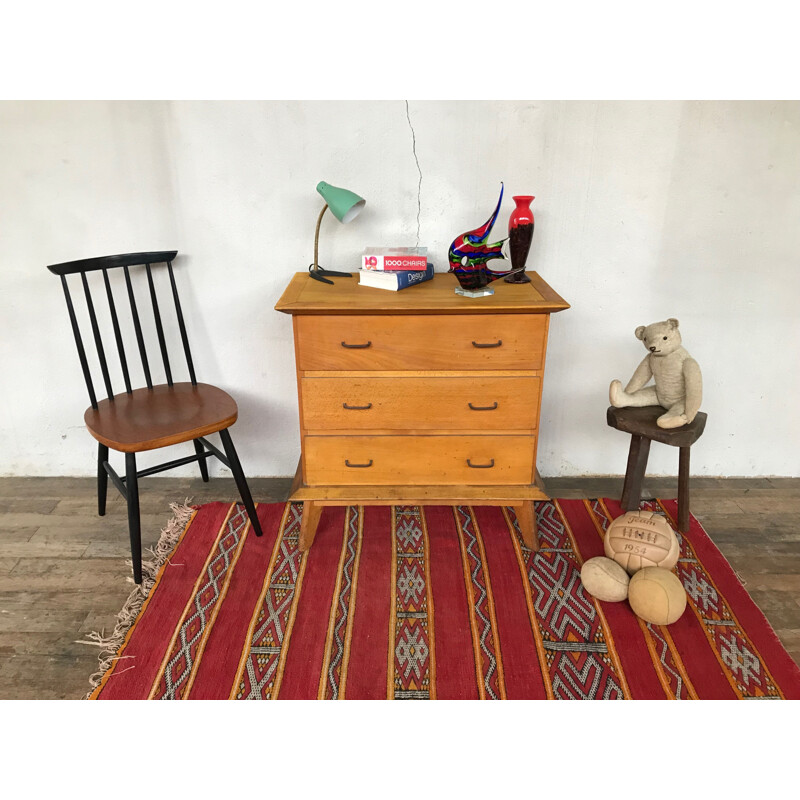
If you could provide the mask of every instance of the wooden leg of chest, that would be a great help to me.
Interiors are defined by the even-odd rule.
[[[323,507],[320,503],[308,500],[303,502],[303,508],[301,522],[299,544],[299,550],[303,552],[308,550],[314,542],[319,520]]]
[[[528,500],[514,506],[515,511],[524,543],[530,549],[537,552],[539,548],[538,534],[536,518],[533,500]]]

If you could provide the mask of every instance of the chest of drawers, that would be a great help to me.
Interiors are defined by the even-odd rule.
[[[321,510],[325,505],[376,504],[392,505],[460,504],[513,506],[527,546],[538,547],[532,501],[547,498],[536,469],[539,416],[550,314],[570,307],[534,272],[530,284],[515,285],[494,281],[495,295],[473,299],[455,295],[455,276],[437,273],[433,280],[397,293],[358,285],[357,276],[336,279],[333,286],[311,280],[306,272],[295,274],[275,308],[293,317],[302,453],[289,499],[304,502],[300,541],[302,551],[312,545]]]

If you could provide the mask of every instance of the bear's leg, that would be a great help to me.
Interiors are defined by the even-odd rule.
[[[680,401],[671,406],[666,413],[657,419],[657,423],[659,427],[667,429],[682,427],[688,423],[688,419],[684,412],[684,401]]]
[[[626,393],[622,388],[620,380],[613,380],[610,386],[609,393],[609,398],[611,405],[618,408],[629,407],[641,407],[655,405],[659,405],[655,387],[653,386],[643,388],[631,393]]]

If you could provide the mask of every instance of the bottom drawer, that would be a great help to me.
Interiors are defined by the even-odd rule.
[[[310,486],[321,485],[484,485],[527,484],[532,483],[535,443],[535,436],[513,435],[438,436],[305,436],[303,448],[305,483]]]

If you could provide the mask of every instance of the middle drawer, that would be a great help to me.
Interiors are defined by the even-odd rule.
[[[537,426],[540,389],[540,377],[453,377],[435,376],[431,377],[385,377],[301,378],[301,390],[303,427],[309,432],[349,430],[389,430],[393,431],[422,430],[505,430],[534,431]]]

